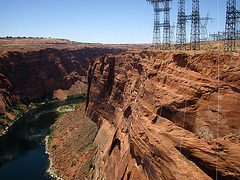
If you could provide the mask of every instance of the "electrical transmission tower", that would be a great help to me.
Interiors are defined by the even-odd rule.
[[[210,41],[218,41],[218,34],[216,33],[212,33],[208,35],[210,36],[209,37]]]
[[[190,41],[191,45],[191,49],[200,49],[200,27],[201,29],[200,23],[201,17],[200,19],[199,6],[199,0],[192,0],[192,14],[190,15],[186,15],[185,12],[185,0],[178,0],[178,9],[177,28],[177,33],[176,38],[177,43],[179,46],[178,48],[182,49],[187,40],[186,39],[186,22],[189,20],[191,20],[191,39]],[[205,23],[204,25],[203,23],[203,27],[206,27]]]
[[[164,22],[165,23],[161,24],[163,28],[163,49],[167,49],[169,48],[171,43],[170,32],[170,11],[169,0],[164,0],[163,5],[164,18]]]
[[[179,0],[178,3],[178,12],[177,23],[177,27],[176,42],[179,46],[180,49],[182,49],[184,45],[185,43],[186,45],[186,22],[185,5],[185,0]]]
[[[217,32],[219,33],[215,33],[209,34],[209,36],[211,41],[224,41],[225,39],[225,32]]]
[[[168,49],[169,48],[171,43],[170,32],[170,7],[169,2],[173,0],[145,0],[147,1],[152,4],[153,4],[154,16],[154,20],[153,37],[153,41],[154,45],[159,46],[160,43],[161,45],[161,41],[160,28],[163,27],[163,44],[162,48],[164,49]],[[164,22],[162,23],[160,23],[160,12],[164,12]],[[160,3],[164,5],[163,6],[161,9],[160,7]]]
[[[240,13],[236,8],[236,0],[227,0],[227,5],[226,18],[225,33],[224,50],[229,50],[234,51],[235,49],[235,43],[237,31],[237,21],[240,17]]]
[[[199,5],[199,0],[193,0],[192,3],[192,14],[191,31],[191,49],[195,50],[200,49],[200,22]]]
[[[203,41],[201,42],[208,41],[208,33],[207,29],[208,21],[213,19],[209,17],[209,13],[207,13],[207,17],[201,17],[200,20],[201,39],[199,40]]]
[[[153,44],[157,46],[158,47],[161,43],[160,28],[160,12],[159,3],[161,2],[155,1],[153,2],[151,3],[153,3],[154,11],[154,21],[153,36]]]

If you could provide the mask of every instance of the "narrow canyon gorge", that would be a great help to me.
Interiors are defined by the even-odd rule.
[[[218,179],[240,179],[240,110],[240,54],[236,52],[196,52],[192,51],[180,52],[152,51],[142,47],[131,48],[122,46],[91,46],[86,45],[81,47],[67,48],[57,48],[51,47],[20,51],[2,51],[0,58],[0,112],[2,113],[9,107],[16,106],[18,101],[27,104],[34,102],[42,102],[47,98],[54,98],[65,99],[67,95],[87,93],[86,103],[78,106],[73,111],[59,117],[51,127],[52,130],[47,148],[51,162],[50,169],[56,177],[64,179],[101,179],[118,180],[195,179],[216,179],[216,174]]]
[[[94,137],[94,133],[86,136],[86,130],[90,126],[85,123],[79,128],[79,121],[74,114],[62,117],[59,123],[53,126],[55,133],[50,148],[53,156],[59,150],[58,156],[52,157],[55,164],[55,171],[60,170],[62,179],[135,179],[216,179],[216,172],[218,179],[240,179],[240,158],[239,154],[240,132],[239,114],[240,100],[240,68],[239,54],[210,52],[195,54],[142,51],[140,52],[124,52],[117,55],[106,55],[96,58],[91,64],[88,71],[88,87],[86,107],[86,116],[97,124],[98,130],[95,138],[89,141],[87,137]],[[79,146],[81,150],[76,154],[80,136],[85,143],[90,142],[86,147]],[[68,159],[68,168],[62,166],[64,159]],[[67,126],[63,122],[71,119],[71,125]],[[72,139],[72,144],[64,144]],[[83,108],[77,108],[78,113]],[[69,161],[70,156],[74,161]],[[94,168],[88,164],[94,164]],[[70,166],[72,162],[75,166]],[[59,144],[59,147],[53,146]],[[76,148],[71,150],[72,146]]]

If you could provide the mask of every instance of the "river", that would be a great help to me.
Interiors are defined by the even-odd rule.
[[[46,171],[49,167],[49,157],[46,153],[45,142],[45,138],[50,132],[50,126],[54,123],[56,119],[61,113],[57,111],[58,107],[68,104],[79,104],[85,101],[82,99],[74,99],[65,101],[46,104],[39,107],[31,111],[26,114],[12,125],[9,130],[5,135],[0,137],[0,180],[46,180],[53,179]]]

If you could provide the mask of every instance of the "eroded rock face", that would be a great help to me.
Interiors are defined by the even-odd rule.
[[[28,103],[34,101],[41,101],[47,98],[52,98],[54,94],[60,94],[55,92],[57,90],[69,90],[65,93],[73,94],[71,93],[77,93],[86,92],[87,86],[87,81],[86,79],[89,62],[95,57],[109,53],[117,53],[125,51],[121,49],[107,48],[93,48],[83,47],[85,48],[70,50],[72,49],[58,49],[50,48],[33,51],[21,52],[9,51],[1,54],[0,59],[0,112],[2,112],[6,107],[15,106],[17,101],[20,100],[25,103]],[[61,94],[60,98],[67,95]]]
[[[208,53],[191,55],[178,53],[156,53],[144,51],[139,53],[123,53],[119,55],[107,55],[99,58],[90,66],[88,74],[88,95],[86,107],[87,114],[100,128],[94,144],[99,147],[95,162],[96,168],[93,174],[94,179],[197,179],[215,179],[217,166],[218,179],[240,179],[240,145],[239,134],[240,123],[239,119],[240,95],[240,55]],[[218,60],[220,64],[218,73]],[[217,135],[221,138],[216,139]]]

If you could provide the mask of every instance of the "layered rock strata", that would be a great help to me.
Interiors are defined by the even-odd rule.
[[[11,51],[3,52],[0,56],[0,112],[3,112],[5,108],[15,106],[17,101],[20,101],[24,103],[28,103],[36,101],[42,101],[47,98],[60,97],[66,97],[67,93],[72,94],[86,92],[87,86],[87,81],[86,79],[89,62],[95,57],[109,53],[119,53],[125,50],[118,48],[110,48],[85,47],[77,49],[69,49],[65,48],[59,49],[50,48],[37,50],[26,51]],[[68,90],[65,95],[61,90]]]
[[[88,94],[86,108],[87,115],[100,126],[94,144],[98,149],[95,162],[96,168],[92,175],[92,179],[195,179],[215,179],[217,174],[218,179],[240,179],[240,139],[239,135],[240,131],[239,111],[240,103],[240,58],[239,54],[224,53],[220,54],[209,52],[201,54],[163,53],[144,51],[139,53],[124,53],[117,55],[108,55],[97,58],[94,63],[90,66],[88,74]]]

